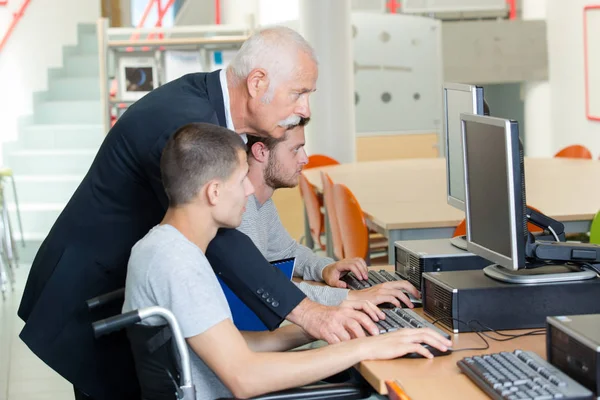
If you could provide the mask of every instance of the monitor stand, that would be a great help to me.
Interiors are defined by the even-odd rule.
[[[526,269],[514,270],[508,270],[496,264],[491,265],[483,269],[485,275],[489,277],[505,283],[522,284],[535,284],[586,280],[596,278],[597,274],[593,271],[585,269],[575,265],[567,264],[556,265],[540,264],[528,264]]]
[[[467,246],[466,235],[462,235],[460,236],[456,236],[450,239],[450,243],[454,246],[460,249],[467,251]]]

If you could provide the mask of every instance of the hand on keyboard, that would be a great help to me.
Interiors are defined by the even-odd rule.
[[[433,330],[428,328],[423,328],[419,329],[403,329],[383,335],[361,339],[368,343],[366,351],[368,355],[367,359],[390,359],[402,357],[412,353],[415,353],[427,358],[433,358],[433,355],[425,346],[437,349],[441,353],[446,353],[452,342]]]
[[[348,258],[331,264],[326,267],[325,268],[322,273],[323,279],[326,284],[333,287],[344,288],[348,288],[347,283],[340,279],[347,273],[351,272],[360,279],[367,280],[368,278],[368,269],[365,261],[360,258]]]
[[[384,303],[390,303],[395,307],[401,307],[400,301],[410,308],[415,307],[409,297],[411,294],[415,299],[420,299],[420,294],[416,288],[408,281],[393,281],[375,285],[371,287],[358,290],[351,290],[348,295],[348,300],[367,300],[377,305]]]

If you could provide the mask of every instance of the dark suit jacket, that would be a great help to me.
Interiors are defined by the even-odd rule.
[[[131,106],[108,133],[89,171],[52,228],[35,257],[18,313],[26,323],[20,336],[35,354],[74,385],[94,398],[104,399],[135,398],[138,389],[129,348],[124,334],[114,334],[97,340],[93,338],[91,322],[109,315],[120,313],[121,303],[92,314],[85,307],[85,300],[124,286],[128,259],[132,246],[163,218],[168,203],[160,178],[160,156],[166,141],[181,126],[194,122],[206,122],[226,126],[223,100],[218,71],[207,74],[190,74],[158,88]],[[207,256],[215,272],[263,321],[271,329],[275,328],[305,296],[282,273],[267,262],[247,236],[235,230],[221,229],[207,250]],[[268,292],[276,302],[267,303],[259,293]]]

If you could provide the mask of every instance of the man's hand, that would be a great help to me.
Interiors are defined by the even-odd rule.
[[[349,303],[344,307],[335,307],[325,306],[305,298],[288,316],[287,319],[303,328],[309,334],[314,338],[324,340],[331,344],[349,340],[353,338],[366,337],[365,330],[372,335],[379,335],[379,330],[368,315],[355,309],[357,306],[359,309],[370,308],[365,302]]]
[[[366,263],[362,258],[348,258],[331,264],[325,267],[322,273],[324,282],[329,286],[341,288],[347,288],[347,284],[339,279],[351,270],[359,280],[368,279],[368,271]]]
[[[391,281],[385,283],[376,285],[369,288],[358,290],[351,290],[348,294],[348,300],[366,300],[377,305],[386,302],[394,304],[397,308],[401,306],[399,300],[410,308],[415,307],[407,295],[402,291],[407,291],[416,298],[420,298],[421,296],[417,289],[408,281]]]

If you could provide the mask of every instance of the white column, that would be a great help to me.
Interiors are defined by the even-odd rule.
[[[307,126],[307,150],[309,155],[319,153],[328,155],[342,162],[354,162],[356,157],[353,58],[351,32],[351,0],[326,1],[318,0],[300,0],[300,19],[301,33],[315,49],[319,62],[319,75],[316,92],[310,96],[310,102],[312,114],[311,121]]]
[[[255,26],[258,22],[259,0],[220,0],[221,10],[221,24],[246,25]]]
[[[525,134],[525,150],[527,156],[536,157],[549,157],[553,155],[553,136],[551,119],[551,93],[549,81],[531,81],[523,83],[524,109],[524,114],[525,126],[523,127]],[[522,16],[523,20],[546,20],[547,6],[547,0],[523,0],[522,5]]]

